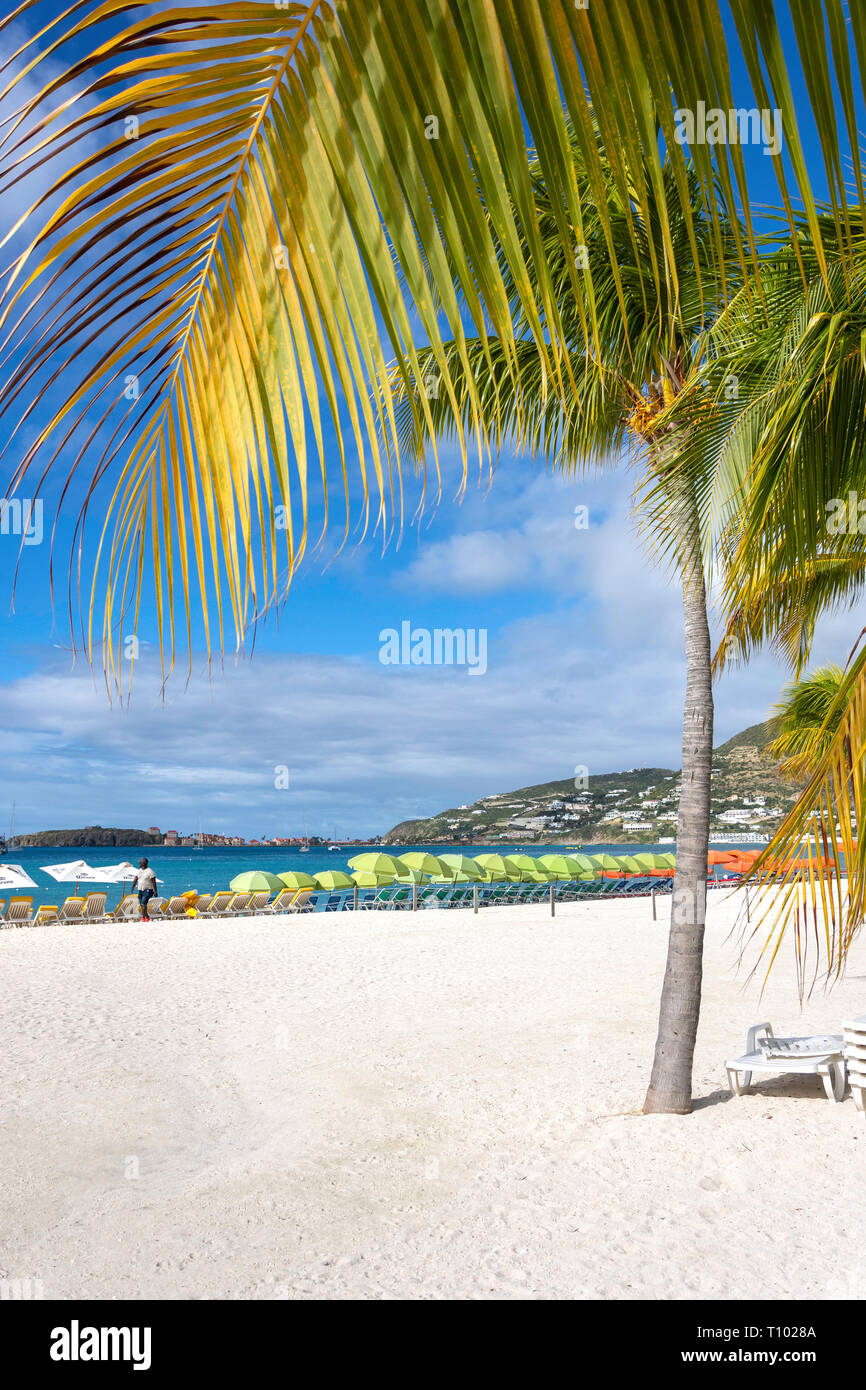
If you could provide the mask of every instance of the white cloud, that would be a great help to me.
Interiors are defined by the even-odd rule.
[[[103,687],[85,671],[47,665],[0,686],[6,797],[17,801],[16,824],[22,829],[105,823],[181,829],[204,827],[250,835],[298,833],[305,805],[311,831],[377,835],[395,823],[498,791],[570,775],[576,764],[598,773],[640,764],[679,767],[684,676],[680,592],[639,547],[629,515],[630,478],[622,475],[574,482],[539,474],[527,487],[524,474],[500,477],[489,495],[470,494],[458,518],[464,530],[453,537],[441,534],[455,516],[436,518],[396,577],[398,590],[419,594],[429,623],[449,626],[452,595],[496,595],[536,588],[536,597],[512,605],[519,615],[489,634],[486,675],[471,680],[460,668],[383,667],[376,659],[375,635],[395,594],[383,570],[380,590],[367,595],[371,647],[367,656],[277,655],[260,650],[251,665],[228,666],[210,682],[202,666],[188,688],[175,676],[161,704],[153,650],[145,647],[130,710],[107,708]],[[716,742],[766,717],[788,673],[764,653],[724,678],[717,691]],[[864,618],[847,612],[821,624],[814,661],[844,660]],[[340,562],[341,588],[350,603],[364,554]],[[588,530],[573,528],[575,504],[589,506]],[[274,788],[275,767],[290,768],[289,791]],[[430,615],[441,599],[441,620]]]
[[[673,642],[659,645],[659,630],[619,610],[615,625],[604,606],[592,617],[576,604],[539,618],[520,618],[490,643],[488,672],[475,680],[458,668],[385,667],[372,658],[260,656],[208,681],[201,673],[188,687],[173,685],[163,707],[142,665],[130,709],[107,709],[104,693],[85,670],[42,670],[0,686],[5,792],[17,801],[16,822],[21,830],[94,823],[188,829],[198,825],[250,835],[298,833],[305,805],[312,831],[377,834],[403,819],[426,814],[493,792],[569,775],[579,763],[598,773],[638,764],[679,766],[683,661]],[[717,698],[717,742],[766,716],[786,674],[777,663],[765,656],[723,680]],[[831,620],[817,645],[816,660],[845,655],[859,623],[851,614]],[[290,768],[290,790],[274,789],[275,767]]]

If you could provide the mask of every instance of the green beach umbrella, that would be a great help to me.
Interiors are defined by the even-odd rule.
[[[439,857],[444,868],[443,872],[447,878],[459,874],[465,875],[465,881],[480,881],[486,879],[486,875],[481,865],[473,858],[461,854],[449,853]]]
[[[524,853],[521,853],[507,856],[511,863],[515,864],[523,870],[532,871],[544,870],[545,866],[541,864],[539,859]]]
[[[584,871],[576,858],[568,855],[561,855],[550,854],[539,857],[538,863],[555,875],[559,879],[569,879],[577,877]]]
[[[519,867],[523,875],[533,881],[538,882],[542,881],[551,882],[557,879],[559,875],[538,859],[526,854],[509,856],[511,862]]]
[[[420,884],[426,882],[429,874],[415,866],[407,866],[404,872],[398,875],[395,881],[399,883],[409,883]]]
[[[642,866],[637,860],[636,856],[628,855],[620,855],[616,857],[619,863],[619,867],[631,873],[642,873]]]
[[[364,886],[370,886],[374,884],[378,886],[387,886],[393,884],[397,877],[392,870],[378,869],[373,869],[368,866],[353,868],[351,875],[352,879],[360,883],[361,874],[365,881]]]
[[[483,875],[476,873],[470,875],[459,870],[453,872],[430,876],[430,882],[438,884],[471,883],[475,883],[485,881]]]
[[[654,857],[656,861],[656,867],[663,868],[676,868],[676,857],[674,853],[666,852],[665,853],[655,854]]]
[[[348,861],[350,868],[389,876],[393,878],[402,873],[406,867],[404,861],[400,858],[379,852],[366,852],[352,858]]]
[[[257,870],[243,872],[230,881],[230,887],[235,892],[242,892],[279,891],[285,886],[281,878],[270,872]]]
[[[642,870],[647,870],[659,867],[663,867],[655,863],[658,856],[650,852],[640,852],[632,856]]]
[[[560,879],[570,879],[594,876],[594,867],[588,857],[582,854],[548,854],[540,857],[538,862],[551,871]]]
[[[356,885],[355,880],[342,870],[329,870],[313,875],[315,885],[323,889],[334,891],[342,889],[353,889]]]
[[[384,886],[395,883],[395,879],[393,875],[384,875],[362,869],[353,871],[350,877],[357,886],[366,888]]]
[[[277,876],[280,881],[282,886],[294,889],[300,889],[315,888],[317,885],[315,879],[310,875],[302,871],[293,870],[280,873]]]
[[[423,851],[413,851],[400,856],[402,863],[410,868],[418,870],[423,874],[441,874],[443,870],[442,861],[431,853]]]
[[[608,853],[602,853],[595,855],[589,856],[593,867],[597,869],[610,870],[619,870],[621,866],[615,857]]]
[[[476,861],[481,868],[486,878],[496,881],[506,880],[511,881],[520,880],[523,876],[522,870],[509,857],[494,853],[479,855]]]

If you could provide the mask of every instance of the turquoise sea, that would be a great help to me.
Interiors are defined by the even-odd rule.
[[[0,862],[20,864],[37,884],[37,889],[20,890],[33,895],[34,905],[58,904],[75,891],[74,884],[59,884],[40,869],[39,865],[69,862],[81,858],[93,867],[127,861],[136,864],[145,855],[163,883],[160,892],[165,896],[192,888],[204,893],[228,888],[232,878],[248,869],[264,869],[275,873],[296,870],[312,873],[329,869],[348,869],[347,860],[370,849],[376,850],[380,845],[354,846],[332,850],[313,847],[306,853],[294,848],[255,847],[217,848],[119,846],[108,848],[61,848],[9,849]],[[475,852],[528,853],[534,855],[563,852],[566,846],[545,844],[516,845],[513,841],[475,846]],[[580,846],[585,853],[633,853],[638,850],[671,851],[673,845],[641,844],[589,844]],[[452,851],[472,855],[473,848],[465,845],[437,845],[430,851],[436,854]],[[428,847],[417,845],[385,846],[385,852],[394,854]],[[113,906],[120,897],[120,887],[112,885],[108,887],[107,906]],[[724,849],[736,849],[736,845],[725,844]],[[10,897],[8,889],[0,897]]]

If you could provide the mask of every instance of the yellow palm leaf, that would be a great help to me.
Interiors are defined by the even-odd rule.
[[[311,487],[321,488],[328,525],[336,486],[346,538],[354,492],[363,498],[360,522],[388,533],[402,521],[402,460],[395,402],[408,396],[419,430],[431,422],[414,343],[422,341],[436,363],[440,394],[451,404],[463,465],[488,451],[488,426],[469,371],[465,340],[494,338],[518,415],[522,402],[515,317],[536,347],[548,391],[573,395],[573,349],[535,221],[528,142],[554,200],[557,234],[575,278],[584,212],[573,173],[575,150],[587,171],[603,233],[610,238],[601,161],[607,161],[638,247],[640,209],[651,199],[659,216],[661,256],[650,241],[651,275],[675,307],[679,290],[659,140],[664,135],[689,236],[693,235],[686,179],[689,154],[706,195],[721,259],[721,225],[750,198],[739,148],[677,143],[675,109],[710,100],[731,109],[730,55],[716,0],[682,0],[675,17],[622,0],[581,7],[568,0],[375,0],[275,4],[245,0],[154,8],[136,0],[79,0],[47,22],[6,64],[5,109],[18,105],[0,137],[0,190],[44,163],[53,183],[4,241],[20,236],[0,301],[4,370],[0,402],[15,487],[58,466],[84,475],[88,501],[111,491],[83,637],[90,654],[101,643],[112,678],[121,678],[113,647],[140,607],[142,581],[151,575],[170,668],[182,609],[188,646],[198,602],[206,647],[243,644],[246,632],[285,592],[307,549]],[[763,0],[735,0],[733,20],[757,100],[782,111],[788,157],[820,256],[820,238],[773,14]],[[796,39],[810,53],[809,86],[821,141],[838,138],[821,59],[831,64],[847,121],[851,105],[848,41],[836,0],[826,0],[829,29],[801,20]],[[591,281],[578,299],[584,348],[594,342],[596,305]],[[471,401],[466,425],[443,345],[451,341]],[[828,163],[840,228],[846,224],[839,160]],[[756,256],[748,221],[738,249],[743,268]],[[42,12],[29,2],[5,18],[0,28]],[[791,206],[782,159],[773,161],[785,207]],[[851,16],[856,41],[864,39],[863,20]],[[610,271],[624,307],[616,257]]]

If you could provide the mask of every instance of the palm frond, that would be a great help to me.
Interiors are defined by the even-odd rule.
[[[831,553],[815,556],[792,571],[762,559],[746,595],[730,573],[727,577],[729,600],[725,627],[714,658],[714,671],[718,673],[733,665],[747,661],[752,653],[767,644],[786,659],[796,675],[800,675],[808,661],[819,616],[856,605],[866,585],[866,547],[861,553],[838,558]]]
[[[763,965],[768,973],[786,937],[793,937],[801,996],[821,976],[830,981],[841,974],[851,945],[862,927],[866,905],[866,842],[860,832],[866,801],[866,646],[854,652],[835,694],[826,700],[823,722],[812,733],[811,746],[815,759],[814,771],[793,809],[756,861],[746,878],[760,882],[761,905],[750,931],[750,939],[763,939],[753,971]]]
[[[831,746],[842,711],[838,698],[845,674],[840,666],[828,666],[816,670],[786,686],[773,711],[775,734],[767,749],[768,754],[778,761],[781,775],[797,781],[807,772],[813,771],[820,758]]]
[[[729,49],[716,0],[682,0],[676,18],[621,0],[580,8],[571,1],[398,0],[180,5],[157,11],[143,0],[76,0],[63,13],[46,6],[47,22],[6,63],[3,101],[14,108],[0,140],[0,191],[10,190],[37,164],[62,173],[5,240],[12,258],[0,304],[1,415],[15,486],[62,468],[67,489],[81,473],[87,510],[110,498],[81,636],[90,654],[101,641],[110,676],[120,681],[115,645],[150,573],[169,663],[178,641],[176,610],[189,648],[197,593],[207,647],[243,643],[245,631],[284,593],[307,548],[311,468],[318,474],[328,525],[336,485],[348,534],[353,493],[361,490],[360,526],[400,527],[402,462],[392,382],[405,394],[420,374],[415,342],[423,339],[435,359],[464,459],[488,446],[465,344],[494,338],[520,408],[517,332],[533,341],[551,392],[571,395],[575,328],[588,349],[601,331],[595,281],[587,278],[576,325],[565,323],[535,208],[528,142],[550,197],[550,227],[571,283],[590,211],[606,251],[624,358],[641,352],[629,337],[628,294],[614,250],[614,211],[635,254],[644,253],[652,304],[681,305],[677,234],[690,246],[699,297],[706,265],[723,284],[732,272],[724,237],[733,237],[737,280],[758,261],[749,219],[741,230],[733,209],[750,204],[740,148],[678,143],[674,109],[709,101],[733,110]],[[763,0],[735,0],[733,17],[755,98],[782,113],[787,152],[821,274],[824,253],[774,16]],[[816,129],[824,148],[839,137],[820,60],[828,62],[847,118],[851,101],[848,42],[837,0],[826,0],[829,30],[800,22],[795,37],[808,62]],[[848,226],[844,189],[831,159],[834,219],[840,237]],[[43,6],[26,2],[0,23],[36,22]],[[458,409],[451,367],[461,370],[471,408]],[[426,399],[414,394],[415,426],[431,428]],[[70,568],[70,613],[81,578],[81,549]],[[791,198],[781,157],[773,163],[790,216]],[[689,178],[696,179],[706,206],[696,218]],[[650,207],[657,221],[650,237],[638,210]],[[699,248],[700,222],[706,222],[708,255]],[[659,131],[671,173],[666,186]],[[864,24],[851,18],[858,45]]]

